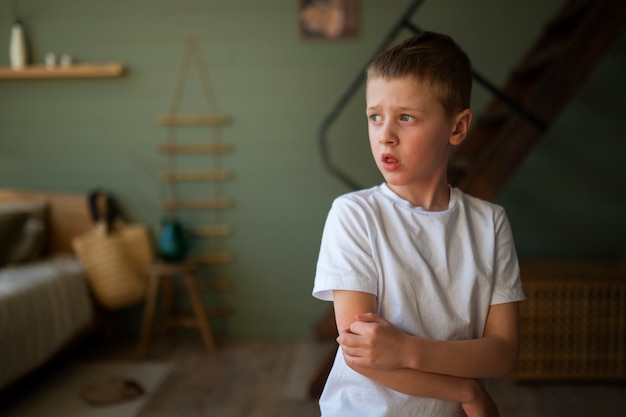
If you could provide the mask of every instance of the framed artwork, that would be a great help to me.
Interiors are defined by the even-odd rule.
[[[353,38],[357,36],[359,31],[358,0],[298,0],[298,22],[299,32],[302,39],[336,39]]]

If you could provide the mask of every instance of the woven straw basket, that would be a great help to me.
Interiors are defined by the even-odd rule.
[[[98,223],[94,229],[88,233],[73,240],[73,247],[80,262],[96,299],[104,307],[110,309],[118,309],[138,303],[144,299],[147,288],[148,277],[145,271],[146,267],[153,259],[153,250],[147,228],[141,225],[126,225],[120,222],[116,222],[112,232],[107,234],[105,223]]]

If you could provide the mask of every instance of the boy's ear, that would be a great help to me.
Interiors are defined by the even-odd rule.
[[[469,109],[465,109],[457,114],[454,119],[453,130],[449,140],[451,145],[458,145],[463,142],[469,130],[472,118],[472,111]]]

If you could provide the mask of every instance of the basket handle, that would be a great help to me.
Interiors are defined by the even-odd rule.
[[[88,204],[93,224],[104,222],[106,226],[106,231],[108,235],[113,231],[116,221],[121,220],[118,206],[114,198],[108,192],[98,189],[89,193],[88,198]]]

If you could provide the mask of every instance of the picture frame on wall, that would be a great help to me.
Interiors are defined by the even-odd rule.
[[[325,40],[353,38],[357,37],[359,32],[359,7],[358,0],[298,0],[298,23],[300,38],[307,40]]]

